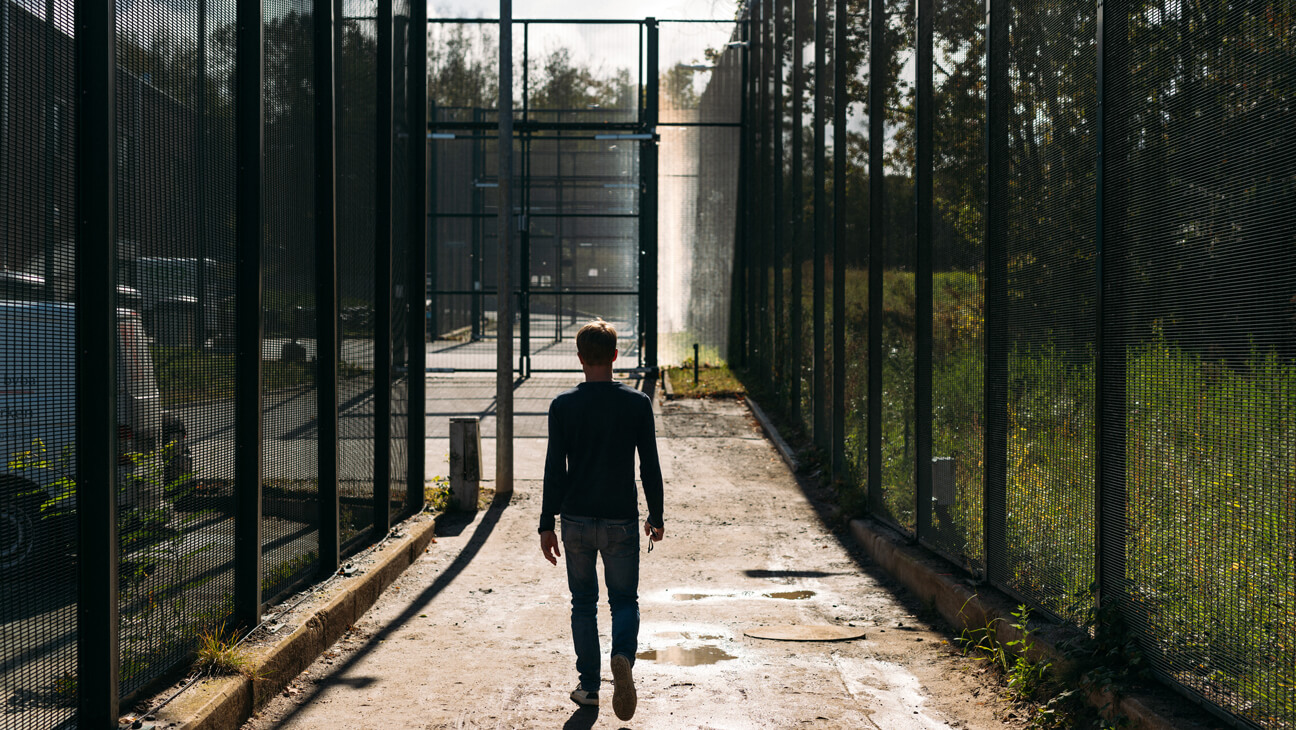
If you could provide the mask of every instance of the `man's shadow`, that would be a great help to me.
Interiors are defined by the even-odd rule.
[[[577,708],[563,726],[563,730],[590,730],[597,721],[599,710],[598,706],[582,706]]]

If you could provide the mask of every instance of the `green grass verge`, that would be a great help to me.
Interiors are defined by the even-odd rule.
[[[698,368],[698,382],[695,386],[692,366],[673,368],[665,368],[665,372],[670,381],[674,398],[737,397],[746,395],[746,389],[737,376],[725,364]]]

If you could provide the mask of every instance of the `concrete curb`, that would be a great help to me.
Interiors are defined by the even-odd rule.
[[[982,628],[997,619],[996,632],[1000,641],[1019,639],[1021,634],[1011,626],[1014,605],[989,587],[977,593],[948,573],[939,572],[948,565],[919,546],[914,546],[892,530],[870,520],[857,519],[850,522],[851,533],[878,566],[902,584],[924,604],[933,608],[956,630]],[[1088,702],[1108,720],[1122,719],[1141,730],[1203,730],[1215,726],[1201,723],[1202,714],[1176,696],[1142,696],[1119,696],[1092,686],[1082,687]],[[1073,663],[1057,648],[1060,641],[1079,632],[1065,627],[1041,626],[1038,631],[1032,626],[1031,638],[1035,647],[1033,659],[1043,658],[1053,663],[1055,670],[1066,673],[1074,669]]]
[[[259,708],[285,687],[351,627],[398,576],[423,553],[434,536],[438,519],[417,515],[400,524],[407,534],[390,542],[370,555],[376,560],[359,576],[341,579],[334,595],[289,633],[270,646],[251,649],[253,662],[264,678],[253,680],[240,676],[214,678],[200,681],[156,715],[155,724],[183,730],[236,730]]]
[[[799,463],[790,447],[782,437],[765,413],[751,397],[747,396],[743,399],[756,419],[760,424],[763,430],[773,443],[791,470],[795,474],[799,468]]]

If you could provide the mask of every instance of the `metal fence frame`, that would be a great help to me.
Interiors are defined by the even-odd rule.
[[[113,3],[76,3],[76,165],[78,270],[104,273],[77,277],[77,460],[79,553],[77,620],[77,724],[82,727],[116,726],[123,699],[118,691],[118,552],[116,486],[116,327],[115,318],[116,214],[116,15]],[[238,172],[236,494],[235,622],[245,630],[257,624],[269,596],[262,595],[261,360],[263,94],[262,90],[263,36],[261,0],[239,0],[236,104]],[[341,5],[333,0],[315,0],[314,44],[318,51],[312,78],[316,89],[315,194],[318,314],[319,351],[336,353],[318,360],[319,575],[333,574],[340,564],[338,472],[338,311],[335,214],[336,209],[335,60]],[[397,374],[391,366],[391,229],[406,225],[411,241],[426,241],[424,208],[415,203],[404,221],[378,216],[385,233],[386,278],[378,283],[388,302],[380,308],[375,350],[387,353],[386,369],[377,387],[388,393]],[[403,515],[423,509],[424,378],[409,380],[408,493]],[[426,246],[412,245],[406,266],[411,302],[423,301]],[[423,373],[423,317],[409,316],[408,338],[411,343],[408,373]],[[425,84],[412,84],[409,118],[399,123],[410,129],[426,129]],[[389,530],[388,492],[380,483],[374,493],[375,542]],[[415,77],[426,76],[426,37],[413,32],[408,40],[415,60],[408,68]],[[390,458],[390,430],[378,428],[374,458],[380,482]],[[392,119],[392,87],[386,82],[379,107],[386,110],[383,139],[390,143],[399,121]],[[407,181],[413,202],[426,199],[422,165],[416,165]],[[384,155],[379,149],[379,189],[393,186],[390,144]],[[415,2],[409,28],[424,28],[426,10]],[[385,81],[402,72],[388,54],[381,65]],[[392,50],[392,24],[386,21],[380,34],[385,51]],[[380,16],[391,21],[392,1],[380,0]],[[376,398],[390,410],[391,396]]]
[[[831,74],[815,73],[808,124],[813,124],[813,190],[803,191],[802,114],[793,110],[790,150],[783,143],[784,39],[793,37],[790,84],[794,106],[807,98],[801,66],[806,22],[814,22],[814,69],[824,69],[828,30],[835,30],[835,48],[845,47],[851,3],[834,0],[835,28],[829,29],[827,0],[749,0],[739,16],[749,24],[744,136],[735,286],[736,333],[729,361],[749,371],[751,384],[767,389],[772,405],[819,450],[834,480],[851,482],[845,462],[845,375],[846,135],[847,64],[842,53],[833,53]],[[1096,291],[1095,479],[1092,488],[1095,617],[1119,615],[1143,642],[1153,641],[1130,598],[1131,586],[1126,576],[1127,535],[1130,529],[1125,478],[1127,401],[1125,352],[1110,322],[1122,300],[1111,273],[1121,266],[1121,209],[1103,194],[1122,184],[1109,161],[1128,150],[1110,148],[1123,140],[1105,94],[1122,72],[1111,64],[1128,46],[1128,3],[1099,2],[1096,7],[1097,109],[1093,119],[1096,137]],[[867,470],[860,480],[872,515],[946,557],[932,535],[933,465],[933,174],[934,168],[933,1],[917,0],[912,29],[916,43],[914,211],[917,221],[915,340],[916,489],[912,497],[917,530],[909,530],[882,513],[882,425],[883,297],[881,212],[883,204],[884,159],[885,109],[885,91],[869,83],[868,110],[870,227],[867,234],[868,294]],[[1005,0],[984,0],[986,98],[983,123],[986,156],[984,338],[984,474],[981,482],[984,564],[968,566],[974,578],[999,588],[1057,620],[1047,608],[1024,598],[1011,587],[1008,526],[1009,332],[1007,325],[1009,260],[1006,251],[1009,209],[1009,116],[1014,113],[1009,71],[1010,24],[1014,7]],[[1259,727],[1158,668],[1158,677],[1232,727]],[[802,251],[811,256],[812,332],[802,333]],[[870,39],[885,37],[886,0],[867,0]],[[869,42],[869,80],[878,79],[886,59],[881,44]],[[831,122],[834,130],[832,157],[826,155],[824,129]],[[770,187],[791,198],[790,204],[769,204]],[[824,95],[831,81],[835,97],[830,120]],[[784,275],[791,268],[790,301],[783,300]],[[813,227],[807,232],[802,211],[813,208]],[[809,387],[809,408],[803,408],[803,376]],[[834,224],[828,228],[830,178]],[[813,348],[802,349],[802,336],[813,336]],[[832,280],[825,280],[825,266],[832,264]],[[1092,624],[1099,633],[1111,627]],[[831,306],[831,327],[824,322]]]

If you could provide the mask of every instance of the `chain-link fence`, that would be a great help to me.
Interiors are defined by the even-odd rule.
[[[818,449],[848,508],[884,520],[1046,615],[1101,632],[1128,626],[1156,673],[1235,726],[1296,727],[1296,530],[1293,386],[1296,381],[1296,108],[1296,16],[1290,3],[1115,3],[1025,3],[906,0],[754,0],[745,8],[747,48],[741,190],[732,359],[745,365],[782,417]]]
[[[246,629],[259,622],[263,608],[338,567],[339,559],[385,533],[390,523],[422,507],[423,422],[422,353],[424,258],[423,166],[409,158],[424,130],[424,19],[410,3],[196,3],[162,6],[0,0],[0,334],[3,338],[3,473],[0,477],[0,667],[0,726],[18,729],[108,725],[121,705],[176,677],[188,663],[201,633]]]

